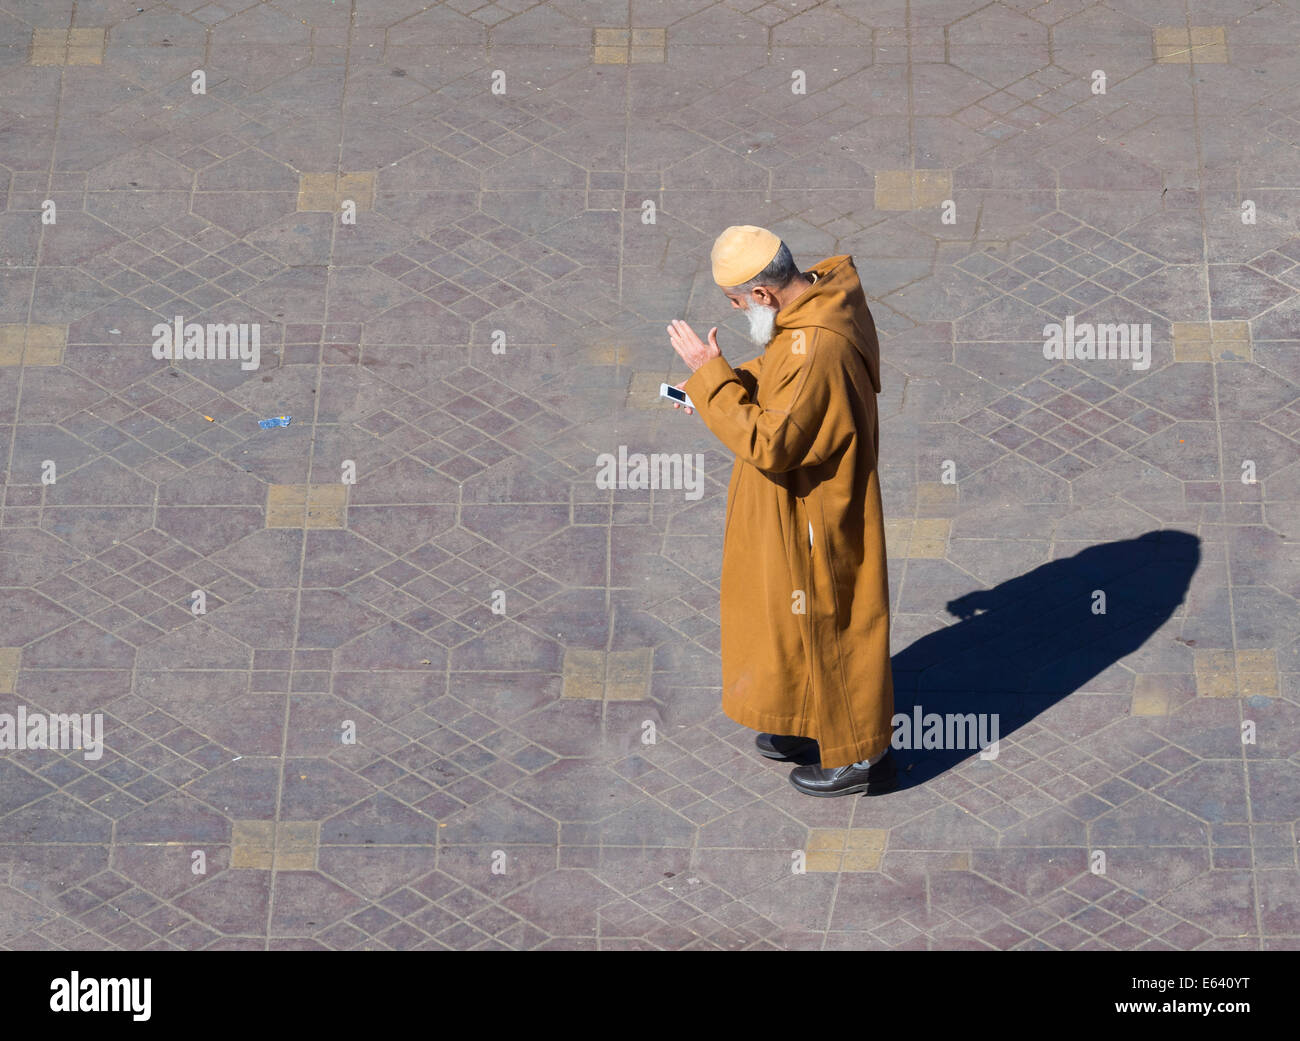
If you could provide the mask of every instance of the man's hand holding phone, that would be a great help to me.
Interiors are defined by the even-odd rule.
[[[693,372],[713,358],[720,356],[721,352],[717,342],[717,326],[709,330],[707,342],[701,340],[688,323],[676,318],[667,328],[672,347]],[[661,395],[674,401],[674,408],[685,408],[688,415],[693,414],[693,404],[684,392],[685,380],[671,389],[665,384],[661,386]],[[670,391],[682,392],[680,396]]]
[[[693,414],[693,403],[684,390],[687,380],[670,387],[667,383],[661,384],[660,396],[673,402],[675,409],[684,407],[688,415]]]

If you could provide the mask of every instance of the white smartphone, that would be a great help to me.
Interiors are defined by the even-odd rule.
[[[684,391],[665,383],[661,383],[660,396],[694,409],[695,407],[689,397]]]

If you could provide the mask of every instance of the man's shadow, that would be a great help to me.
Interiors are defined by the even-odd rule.
[[[895,721],[902,714],[913,724],[921,712],[921,734],[911,734],[911,747],[894,747],[894,756],[908,785],[927,781],[980,752],[979,746],[951,747],[948,742],[971,733],[969,724],[943,732],[944,747],[920,748],[930,714],[983,717],[986,737],[1004,738],[1121,659],[1138,649],[1172,614],[1183,599],[1200,558],[1200,539],[1182,531],[1155,530],[1133,539],[1089,547],[1071,557],[1055,560],[991,589],[973,591],[945,605],[959,622],[919,639],[892,658],[895,693]],[[903,726],[895,726],[896,744]]]

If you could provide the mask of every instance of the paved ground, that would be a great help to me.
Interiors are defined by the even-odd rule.
[[[0,945],[11,948],[1293,948],[1299,945],[1300,667],[1300,181],[1300,5],[1293,0],[556,0],[220,0],[0,0],[0,437],[6,474],[0,526],[0,713],[103,713],[103,757],[31,747],[0,752]],[[719,710],[718,564],[729,459],[699,422],[656,403],[657,383],[684,375],[663,334],[668,318],[715,324],[733,362],[756,354],[708,277],[708,245],[729,222],[772,226],[806,263],[853,253],[883,337],[882,451],[900,710],[999,712],[998,758],[913,749],[906,789],[882,799],[806,799]],[[625,451],[703,453],[703,492],[598,488],[597,456]],[[184,322],[260,324],[260,362],[154,358],[154,325]],[[1045,324],[1150,324],[1150,367],[1122,359],[1045,359]]]

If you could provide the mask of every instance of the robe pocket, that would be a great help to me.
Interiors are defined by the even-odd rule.
[[[799,505],[798,513],[802,518],[807,527],[809,545],[808,550],[811,557],[814,547],[814,529],[809,514],[806,500],[801,498],[796,500]]]

